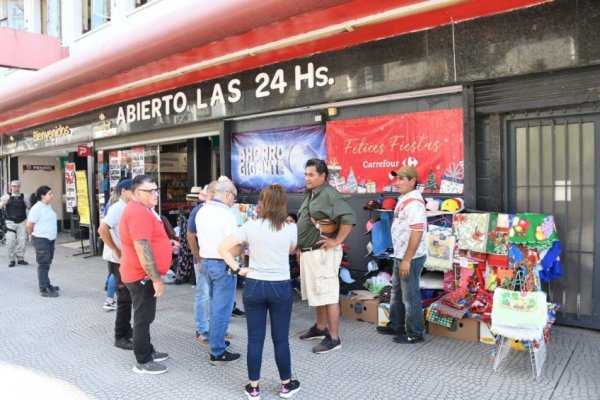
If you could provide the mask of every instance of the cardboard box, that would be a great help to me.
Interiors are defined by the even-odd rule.
[[[378,325],[380,326],[384,326],[388,325],[390,316],[390,304],[388,303],[380,303],[378,307]]]
[[[361,300],[350,298],[346,296],[340,296],[341,317],[351,318],[349,319],[359,320],[372,323],[377,324],[378,320],[378,309],[379,301],[378,299],[366,300]]]
[[[479,321],[474,319],[460,319],[457,323],[457,329],[454,331],[440,325],[432,323],[428,323],[428,333],[434,335],[443,336],[454,339],[475,342],[479,342]]]

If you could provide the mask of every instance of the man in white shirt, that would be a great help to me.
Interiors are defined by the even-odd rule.
[[[396,186],[400,195],[394,211],[394,217],[391,230],[394,253],[394,262],[392,280],[392,289],[390,305],[390,323],[386,326],[377,327],[378,333],[396,335],[392,341],[399,343],[416,343],[424,341],[424,329],[422,313],[422,303],[419,280],[424,266],[426,251],[425,233],[427,229],[427,221],[425,203],[420,193],[416,188],[418,176],[415,167],[404,166],[397,171],[392,171],[391,175],[397,178]]]
[[[216,249],[224,239],[235,231],[237,227],[237,220],[229,208],[237,201],[237,190],[230,180],[218,181],[215,187],[214,199],[206,202],[196,215],[196,226],[200,258],[199,265],[205,272],[210,292],[210,309],[211,314],[209,328],[210,362],[215,364],[233,361],[240,358],[240,354],[227,352],[225,338],[235,298],[237,277],[226,264]]]
[[[125,179],[117,184],[115,189],[121,194],[118,202],[109,207],[106,215],[101,221],[98,229],[98,233],[104,243],[103,258],[108,261],[108,271],[114,275],[115,283],[117,290],[117,307],[115,321],[115,346],[127,350],[133,350],[131,319],[132,307],[132,300],[129,291],[125,285],[121,280],[119,269],[121,261],[121,243],[119,238],[118,225],[124,209],[132,197],[131,187],[132,183],[132,179]]]

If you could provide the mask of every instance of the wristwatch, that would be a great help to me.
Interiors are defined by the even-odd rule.
[[[239,268],[236,270],[232,270],[232,272],[234,275],[238,275],[241,269],[241,267],[237,267]]]

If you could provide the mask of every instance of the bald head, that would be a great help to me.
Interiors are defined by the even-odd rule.
[[[215,185],[215,191],[214,198],[219,200],[228,205],[228,206],[232,206],[236,202],[237,198],[237,190],[234,185],[232,181],[228,180],[224,180],[222,181],[217,181]]]

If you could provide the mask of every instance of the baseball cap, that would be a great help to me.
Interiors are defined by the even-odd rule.
[[[370,199],[363,207],[363,209],[374,210],[381,209],[382,207],[382,206],[381,202],[375,199]]]
[[[414,167],[408,166],[404,166],[397,170],[392,170],[389,174],[392,179],[395,178],[407,177],[411,179],[418,179],[418,175],[417,171]]]
[[[355,281],[352,277],[349,270],[347,268],[341,267],[340,270],[339,275],[342,281],[348,284],[354,283]]]
[[[131,190],[132,184],[132,180],[130,179],[124,179],[117,184],[116,189],[120,191],[125,190]]]
[[[366,223],[365,228],[366,229],[364,233],[365,235],[370,233],[375,222],[376,221],[372,218]]]
[[[397,202],[397,199],[393,198],[385,198],[382,203],[382,208],[385,210],[394,210]]]

